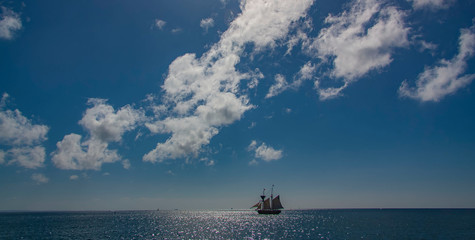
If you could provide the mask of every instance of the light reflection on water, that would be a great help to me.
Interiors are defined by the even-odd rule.
[[[260,215],[252,211],[131,211],[109,212],[49,212],[41,213],[0,213],[0,239],[475,239],[475,210],[348,210],[318,210],[284,211],[278,215]]]

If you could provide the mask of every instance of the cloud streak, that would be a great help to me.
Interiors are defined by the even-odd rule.
[[[455,0],[407,0],[413,3],[413,8],[417,10],[422,9],[436,10],[441,9],[445,9],[449,7],[454,1]]]
[[[475,77],[475,74],[466,74],[464,75],[468,59],[472,58],[475,52],[475,27],[473,24],[470,28],[462,29],[459,39],[459,53],[450,60],[441,59],[436,66],[430,67],[426,67],[424,71],[419,74],[415,87],[410,87],[408,82],[404,80],[399,89],[399,93],[401,97],[407,97],[420,100],[421,101],[431,101],[438,102],[446,96],[452,94],[471,83]]]

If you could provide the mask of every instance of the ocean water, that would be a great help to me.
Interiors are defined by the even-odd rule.
[[[475,239],[475,209],[342,209],[338,210],[294,210],[284,211],[279,215],[260,215],[252,211],[131,211],[105,212],[48,212],[0,213],[0,239],[465,239]]]

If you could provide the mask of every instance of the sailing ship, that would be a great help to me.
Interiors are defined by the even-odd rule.
[[[273,194],[273,189],[274,185],[272,185],[272,188],[270,197],[266,199],[265,190],[264,188],[263,192],[261,196],[261,200],[253,206],[250,208],[256,208],[257,212],[260,214],[278,214],[282,211],[279,209],[283,209],[283,207],[280,201],[280,195],[277,195],[274,199]]]

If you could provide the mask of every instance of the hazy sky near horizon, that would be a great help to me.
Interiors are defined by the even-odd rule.
[[[354,1],[264,0],[95,1],[0,1],[0,210],[107,210],[130,209],[199,209],[248,208],[258,201],[261,190],[274,184],[285,208],[475,207],[475,86],[475,2],[467,0],[358,0]]]

